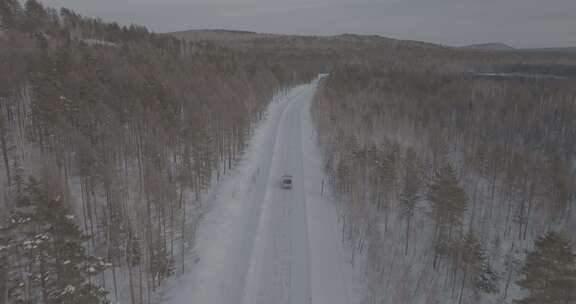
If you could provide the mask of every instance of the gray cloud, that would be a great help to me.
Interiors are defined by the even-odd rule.
[[[90,16],[99,16],[106,20],[114,20],[124,24],[136,23],[145,25],[156,31],[164,32],[191,29],[220,28],[251,30],[262,32],[327,35],[343,33],[377,34],[396,38],[428,41],[452,45],[462,45],[470,43],[500,41],[519,47],[576,46],[576,1],[570,0],[370,0],[162,0],[45,0],[46,4],[53,6],[64,6]]]

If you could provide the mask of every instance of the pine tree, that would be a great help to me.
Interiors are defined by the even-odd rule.
[[[568,214],[566,211],[569,206],[571,192],[573,191],[572,184],[573,186],[573,181],[571,178],[571,166],[566,164],[569,163],[563,159],[560,155],[554,155],[549,165],[548,171],[550,183],[550,188],[552,196],[552,200],[550,208],[551,212],[554,216],[561,216]]]
[[[520,271],[521,265],[519,258],[518,260],[518,255],[514,245],[513,245],[509,252],[505,254],[504,259],[505,277],[505,281],[503,293],[501,296],[502,302],[507,298],[510,287],[512,282],[512,278],[518,275]]]
[[[90,282],[91,277],[102,272],[107,265],[99,258],[87,255],[82,245],[87,239],[81,232],[74,221],[74,217],[68,213],[60,198],[51,198],[35,179],[30,178],[24,189],[22,196],[18,198],[17,206],[10,216],[7,236],[11,238],[11,242],[12,256],[16,263],[27,266],[28,278],[20,278],[20,284],[15,284],[16,288],[10,291],[7,298],[18,301],[24,291],[20,290],[25,282],[31,282],[29,287],[28,298],[40,300],[44,303],[84,303],[91,304],[106,303],[106,291]],[[18,251],[22,256],[14,255]]]
[[[482,256],[481,263],[475,278],[475,285],[476,289],[485,293],[493,294],[499,292],[499,287],[498,283],[501,277],[494,269],[486,257],[484,252],[482,252]]]
[[[9,239],[6,230],[7,229],[0,225],[0,303],[7,303],[9,288],[11,277],[9,265]]]
[[[336,178],[337,182],[336,189],[338,193],[338,194],[343,195],[347,193],[349,188],[350,171],[348,166],[344,160],[340,160],[337,167],[336,172]]]
[[[102,288],[88,282],[87,279],[103,271],[107,265],[99,258],[87,255],[84,248],[82,246],[82,242],[88,240],[80,231],[72,216],[62,212],[64,209],[60,200],[54,200],[44,206],[48,207],[44,212],[47,222],[51,223],[51,228],[48,232],[52,234],[54,252],[52,258],[57,280],[54,285],[54,290],[51,297],[51,302],[56,303],[100,303],[105,302],[104,300],[106,293]]]
[[[406,156],[403,162],[405,174],[404,179],[404,184],[402,192],[400,196],[402,215],[406,220],[405,254],[407,255],[410,236],[411,223],[419,197],[420,179],[418,172],[417,158],[415,152],[411,147],[406,151]]]
[[[387,230],[388,226],[390,211],[392,201],[391,199],[393,194],[395,193],[397,181],[397,174],[396,170],[398,161],[399,147],[396,143],[391,143],[387,151],[383,151],[377,156],[376,163],[376,168],[377,172],[376,174],[379,185],[377,189],[377,209],[379,212],[383,212],[384,218],[384,229]]]
[[[127,256],[127,264],[131,267],[135,267],[141,264],[142,256],[140,242],[137,236],[134,236],[131,230],[129,230],[129,235],[128,240],[126,258]]]
[[[450,244],[455,230],[458,231],[462,224],[462,219],[467,206],[467,198],[464,189],[460,186],[455,171],[448,163],[443,169],[438,172],[429,189],[428,198],[432,205],[432,216],[435,222],[435,247],[434,264],[435,266],[439,256],[448,255]]]
[[[18,23],[22,13],[22,8],[18,0],[0,0],[0,28],[14,28],[18,26]]]
[[[165,246],[163,244],[159,244],[155,249],[151,258],[151,263],[150,267],[151,269],[151,273],[157,278],[159,282],[173,274],[175,270],[175,263],[174,259],[170,257]]]
[[[35,32],[40,31],[45,24],[48,18],[48,14],[45,8],[42,4],[35,0],[27,0],[24,6],[24,29],[31,33]]]
[[[498,290],[498,284],[499,278],[498,274],[494,271],[487,258],[482,244],[474,234],[468,233],[463,239],[459,247],[460,263],[460,268],[463,274],[459,300],[459,303],[462,303],[464,296],[466,286],[470,286],[469,287],[477,297],[480,292],[489,293],[496,293]]]
[[[19,231],[18,233],[14,233],[13,228],[17,225],[25,225],[29,222],[29,218],[21,211],[19,215],[15,215],[16,211],[11,214],[7,220],[6,225],[0,226],[0,303],[26,303],[26,300],[30,301],[31,297],[29,292],[26,287],[28,283],[23,276],[23,270],[29,265],[21,254],[20,245],[23,237],[22,236],[23,231]]]
[[[529,253],[522,271],[523,277],[517,284],[528,291],[528,295],[522,299],[514,301],[518,304],[571,304],[576,303],[576,259],[575,255],[572,251],[572,246],[568,238],[565,234],[551,231],[536,241],[534,250]]]

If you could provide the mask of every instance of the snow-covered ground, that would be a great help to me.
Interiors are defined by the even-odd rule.
[[[241,163],[229,176],[220,183],[210,211],[202,221],[198,234],[196,249],[199,259],[186,275],[170,283],[165,296],[167,303],[254,304],[288,303],[297,304],[354,304],[350,264],[346,263],[335,206],[322,197],[323,172],[321,159],[316,144],[310,112],[310,104],[319,82],[320,78],[311,83],[293,88],[287,95],[277,99],[269,106],[267,118],[257,129]],[[280,188],[280,176],[286,173],[294,176],[294,187],[290,191]]]

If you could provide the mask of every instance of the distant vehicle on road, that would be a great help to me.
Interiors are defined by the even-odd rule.
[[[292,189],[293,185],[293,179],[292,175],[291,175],[286,174],[281,177],[281,187],[284,189]]]

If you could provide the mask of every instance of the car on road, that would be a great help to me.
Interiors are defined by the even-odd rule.
[[[293,179],[292,175],[286,174],[281,177],[281,187],[284,189],[292,189],[293,185]]]

